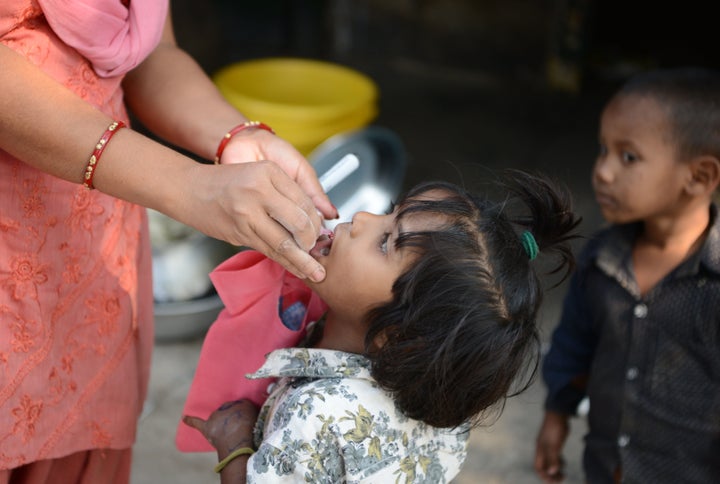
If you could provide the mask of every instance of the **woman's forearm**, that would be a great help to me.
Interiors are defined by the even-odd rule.
[[[218,143],[227,131],[247,119],[225,100],[199,65],[185,52],[177,47],[172,30],[171,22],[168,17],[160,44],[142,64],[128,74],[123,83],[128,105],[139,120],[154,133],[175,145],[188,150],[206,159],[213,159]]]
[[[322,223],[318,210],[327,218],[337,216],[337,211],[324,193],[310,164],[288,143],[264,130],[245,130],[232,138],[223,155],[223,167],[200,163],[129,128],[119,129],[105,146],[100,160],[95,166],[92,182],[95,188],[115,197],[157,210],[206,234],[233,244],[253,247],[279,262],[296,275],[321,281],[325,270],[308,252],[318,237]],[[25,58],[0,42],[0,149],[42,171],[77,184],[84,182],[86,168],[97,143],[114,120],[45,73]],[[163,43],[127,80],[128,94],[134,108],[148,126],[170,142],[212,160],[223,134],[246,119],[227,103],[195,63],[170,44]]]
[[[43,71],[7,46],[0,44],[0,115],[0,148],[17,158],[43,171],[74,183],[82,183],[87,164],[95,145],[113,120],[44,73]],[[178,216],[176,208],[178,195],[176,187],[189,185],[198,164],[188,158],[129,129],[121,129],[109,142],[95,171],[94,184],[99,190],[123,199]]]
[[[0,148],[14,156],[44,171],[69,181],[80,183],[90,154],[95,144],[112,120],[97,109],[51,78],[35,65],[5,45],[0,44],[0,140]]]

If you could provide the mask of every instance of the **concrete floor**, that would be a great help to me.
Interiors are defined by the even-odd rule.
[[[513,167],[545,171],[568,183],[576,196],[576,209],[585,218],[580,230],[587,235],[601,223],[592,198],[589,181],[590,168],[595,156],[597,116],[607,93],[607,85],[588,86],[582,94],[573,96],[545,90],[541,77],[531,72],[516,72],[511,76],[483,72],[441,69],[408,61],[396,60],[391,63],[356,67],[377,80],[381,94],[380,115],[374,124],[393,129],[404,141],[409,161],[405,187],[429,178],[440,178],[473,186],[481,182],[493,168]],[[132,479],[133,484],[192,483],[218,483],[219,479],[212,470],[216,460],[213,454],[182,454],[174,448],[174,433],[191,380],[202,342],[200,338],[189,341],[157,344],[153,362],[150,393],[145,414],[140,423]],[[532,469],[535,436],[542,417],[543,385],[536,381],[528,391],[510,400],[498,421],[489,427],[475,430],[472,435],[469,455],[464,469],[454,482],[458,484],[483,483],[539,483]],[[581,483],[580,459],[584,421],[576,420],[566,450],[568,483]],[[564,290],[560,287],[548,293],[540,324],[546,342],[558,316],[558,306]]]

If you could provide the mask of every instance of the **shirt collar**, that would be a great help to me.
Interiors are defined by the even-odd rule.
[[[639,290],[631,272],[630,264],[632,251],[632,244],[639,228],[639,224],[626,224],[628,225],[611,226],[598,240],[594,256],[591,258],[601,271],[614,279],[629,292],[635,295],[639,294]]]
[[[254,379],[275,377],[348,378],[373,379],[370,373],[370,361],[362,355],[334,350],[310,348],[288,348],[276,350],[268,354],[262,367],[254,373],[247,375],[248,379]]]
[[[712,224],[702,249],[700,253],[701,261],[708,269],[720,275],[720,218],[718,215],[718,208],[714,203],[711,207],[711,218]]]
[[[600,269],[618,282],[629,291],[634,294],[638,293],[635,281],[630,271],[630,259],[632,252],[632,245],[640,225],[637,223],[610,227],[601,238],[602,242],[596,245],[595,254],[591,257]],[[687,260],[682,263],[675,273],[675,277],[694,275],[698,273],[702,266],[710,271],[720,274],[720,219],[717,206],[713,203],[710,207],[710,227],[705,241],[700,249]]]

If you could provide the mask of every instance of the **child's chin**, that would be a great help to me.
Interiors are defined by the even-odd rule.
[[[613,210],[606,210],[602,209],[601,212],[603,218],[607,223],[614,224],[619,224],[626,223],[630,221],[628,217],[624,214],[619,213]]]

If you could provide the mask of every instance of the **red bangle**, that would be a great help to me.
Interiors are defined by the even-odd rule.
[[[224,135],[217,149],[214,161],[215,164],[220,164],[220,159],[225,148],[230,139],[239,132],[249,128],[257,128],[265,130],[273,134],[275,134],[274,130],[269,126],[264,123],[257,121],[248,121],[233,128]]]
[[[97,143],[90,157],[84,173],[83,184],[87,189],[94,189],[93,180],[96,168],[102,154],[107,144],[115,133],[126,125],[121,121],[114,121],[105,131]]]

